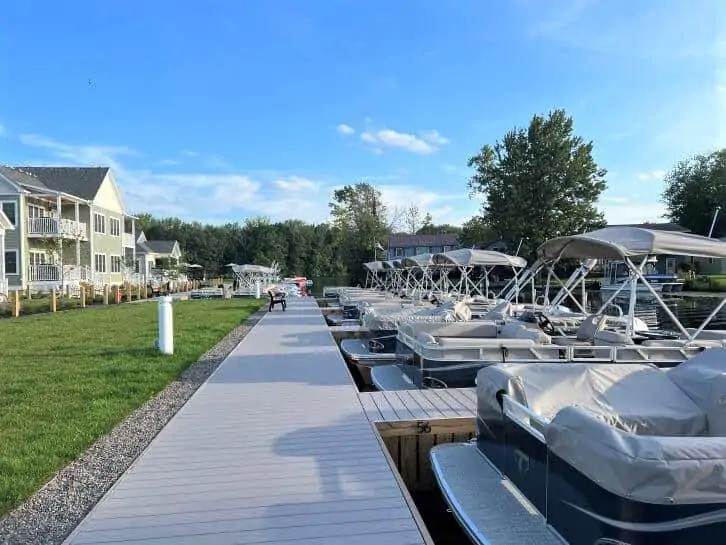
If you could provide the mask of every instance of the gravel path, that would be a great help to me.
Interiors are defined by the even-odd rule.
[[[264,315],[267,307],[254,314],[203,355],[197,363],[193,364],[156,396],[136,410],[108,434],[100,438],[76,460],[61,470],[42,488],[25,503],[0,520],[0,544],[15,545],[60,545],[113,484],[145,449],[158,433]]]

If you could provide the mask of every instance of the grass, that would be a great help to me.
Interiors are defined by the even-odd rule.
[[[92,311],[37,315],[0,322],[0,516],[19,505],[49,480],[56,471],[74,459],[135,409],[152,397],[236,326],[257,310],[265,301],[235,299],[231,300],[189,301],[174,303],[175,355],[163,356],[155,352],[157,304],[143,303],[96,309]]]
[[[714,275],[700,276],[700,275],[693,279],[686,280],[684,287],[684,290],[707,292],[722,292],[726,291],[726,275]]]

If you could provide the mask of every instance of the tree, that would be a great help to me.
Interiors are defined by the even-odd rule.
[[[469,219],[462,225],[458,239],[458,243],[463,247],[469,248],[473,246],[493,242],[499,239],[487,225],[483,217],[477,215]]]
[[[373,260],[375,244],[388,236],[391,232],[387,209],[383,203],[380,192],[374,187],[369,184],[361,182],[354,185],[348,185],[334,192],[333,197],[333,202],[329,203],[332,219],[332,224],[337,234],[339,245],[339,256],[346,270],[350,276],[350,280],[355,283],[363,280],[365,276],[363,266],[364,262]]]
[[[532,255],[537,246],[549,238],[591,230],[605,225],[604,216],[596,208],[597,199],[606,188],[606,170],[599,168],[592,156],[593,144],[574,134],[572,118],[566,115],[565,110],[554,110],[546,116],[534,115],[527,129],[514,128],[493,145],[484,145],[479,154],[469,159],[468,166],[476,169],[468,184],[473,195],[478,194],[485,198],[482,208],[483,225],[491,229],[495,237],[516,245],[523,239],[521,255]]]
[[[429,234],[452,234],[459,235],[461,232],[461,227],[455,225],[447,224],[442,224],[436,225],[431,222],[425,222],[423,226],[415,233],[420,235]]]
[[[721,207],[721,214],[726,213],[726,148],[706,155],[698,155],[678,163],[665,178],[666,187],[662,197],[667,209],[666,216],[672,221],[691,230],[694,234],[708,235],[716,208]],[[720,237],[726,235],[726,221],[717,221],[714,227],[713,236]]]

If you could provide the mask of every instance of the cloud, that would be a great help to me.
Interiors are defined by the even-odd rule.
[[[272,181],[273,185],[282,190],[291,192],[310,191],[317,191],[320,186],[319,183],[309,179],[297,176],[291,176],[286,179],[279,179]]]
[[[122,170],[118,160],[119,156],[136,155],[136,151],[131,148],[124,146],[86,145],[73,145],[59,142],[37,134],[23,134],[18,137],[19,141],[28,146],[45,149],[57,158],[78,166],[85,165],[108,166],[116,170]]]
[[[337,132],[344,135],[348,135],[353,134],[355,133],[355,129],[352,127],[348,125],[344,124],[339,124],[336,128]]]
[[[662,181],[666,175],[666,171],[662,170],[654,170],[647,172],[642,172],[637,174],[636,177],[639,181]]]
[[[389,129],[384,129],[374,132],[368,131],[361,133],[360,137],[363,142],[376,145],[377,148],[389,147],[403,149],[415,154],[430,154],[437,150],[437,145],[447,142],[437,131],[427,131],[428,141],[423,138],[410,133],[400,132]]]
[[[450,142],[448,138],[444,138],[437,130],[433,129],[420,132],[419,135],[423,140],[433,145],[444,145]]]

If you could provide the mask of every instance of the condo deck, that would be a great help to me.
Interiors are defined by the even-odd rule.
[[[340,544],[414,545],[431,543],[389,455],[370,422],[339,351],[314,300],[290,301],[286,312],[277,309],[264,317],[201,387],[69,537],[66,544],[94,544],[122,542],[126,545],[146,543],[183,545],[201,543],[212,545],[289,543],[325,545]]]

